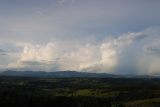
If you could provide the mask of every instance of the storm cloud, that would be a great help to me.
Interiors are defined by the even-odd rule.
[[[26,70],[31,70],[35,71],[40,70],[46,71],[69,70],[73,70],[91,72],[104,72],[113,73],[136,74],[152,74],[160,72],[160,68],[158,65],[160,58],[160,20],[160,16],[159,12],[160,8],[160,3],[156,0],[115,0],[44,0],[0,0],[0,24],[0,50],[0,69],[3,70],[7,69]]]
[[[27,69],[32,68],[32,69],[49,71],[66,70],[74,70],[90,72],[97,72],[120,73],[134,73],[132,74],[138,73],[142,74],[143,73],[153,73],[151,68],[146,68],[151,65],[149,64],[153,64],[155,63],[155,59],[159,61],[159,56],[152,54],[151,56],[146,50],[150,51],[154,51],[158,52],[158,48],[145,48],[149,46],[147,45],[152,45],[152,41],[155,39],[159,38],[158,34],[154,32],[156,28],[158,31],[158,27],[154,28],[148,28],[140,32],[135,32],[125,33],[117,37],[115,37],[109,36],[102,41],[96,44],[94,43],[78,43],[74,45],[71,42],[71,44],[64,42],[50,42],[44,45],[40,45],[26,44],[24,47],[22,52],[20,53],[19,58],[16,62],[8,64],[7,68],[14,69],[22,69],[20,70]],[[153,55],[155,58],[151,58]],[[144,58],[147,56],[149,58]]]

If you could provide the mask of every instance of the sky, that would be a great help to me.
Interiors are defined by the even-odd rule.
[[[107,73],[126,74],[160,74],[160,16],[160,0],[0,0],[0,71],[9,70],[13,70],[24,71],[28,70],[37,71],[45,71],[49,72],[54,71],[69,70],[73,70],[87,72],[95,72],[99,73],[103,72]]]

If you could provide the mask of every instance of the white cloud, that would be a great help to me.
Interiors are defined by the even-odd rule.
[[[50,69],[46,67],[51,64],[54,63],[54,62],[57,58],[59,56],[59,52],[57,51],[59,51],[56,43],[48,43],[48,44],[44,46],[40,45],[36,45],[36,46],[29,44],[23,47],[25,48],[23,50],[19,57],[19,59],[15,62],[17,63],[12,63],[8,65],[8,68],[18,69],[19,68],[24,69],[22,68],[27,69],[27,68],[32,69],[33,67],[33,71],[35,69],[39,70],[43,69],[41,70],[46,70]]]
[[[148,60],[144,58],[146,53],[145,54],[146,50],[142,50],[140,51],[137,49],[144,49],[142,48],[146,46],[146,43],[148,46],[148,38],[157,38],[157,33],[156,32],[150,28],[139,32],[135,32],[127,33],[123,34],[118,37],[108,37],[103,41],[99,43],[95,44],[91,43],[78,42],[77,44],[74,42],[59,41],[55,42],[50,42],[45,45],[41,45],[25,44],[25,45],[16,63],[12,63],[8,64],[8,68],[13,69],[27,70],[25,69],[38,70],[53,71],[58,70],[77,70],[81,71],[98,72],[120,72],[116,70],[128,70],[133,68],[131,67],[136,67],[136,69],[142,70],[142,74],[144,72],[144,68],[143,70],[141,69],[143,66],[148,67],[146,72],[150,72],[152,70],[151,69],[156,72],[159,68],[152,66],[155,64],[151,63],[146,63],[137,65],[137,63],[142,62],[149,61],[153,62],[156,60],[152,58]],[[152,69],[155,68],[156,70]]]

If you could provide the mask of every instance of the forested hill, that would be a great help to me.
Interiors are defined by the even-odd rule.
[[[69,71],[58,71],[52,72],[36,71],[3,71],[5,72],[1,72],[0,75],[7,76],[22,76],[37,77],[118,77],[118,75],[109,74],[105,73],[91,73],[85,72]]]
[[[62,78],[77,77],[89,77],[104,78],[120,78],[122,77],[125,78],[123,77],[128,78],[149,78],[153,76],[143,75],[118,75],[114,74],[102,73],[93,73],[85,72],[69,71],[56,71],[52,72],[36,71],[15,71],[9,70],[7,71],[1,72],[0,75],[3,76],[16,76],[31,77],[53,77]]]

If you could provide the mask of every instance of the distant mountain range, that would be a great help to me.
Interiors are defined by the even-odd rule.
[[[7,71],[2,72],[1,71],[0,76],[14,76],[29,77],[46,77],[61,78],[77,77],[89,77],[104,78],[121,78],[119,77],[126,78],[149,78],[153,76],[143,75],[119,75],[104,73],[93,73],[85,72],[69,71],[60,71],[52,72],[36,71],[15,71],[9,70]]]
[[[20,76],[35,77],[117,77],[118,75],[109,74],[105,73],[91,73],[85,72],[69,71],[60,71],[52,72],[36,71],[14,71],[8,70],[10,71],[5,71],[0,73],[0,75],[7,76]]]

